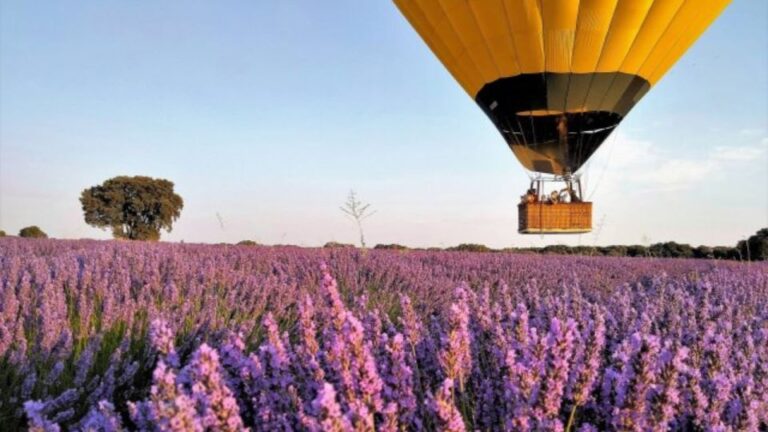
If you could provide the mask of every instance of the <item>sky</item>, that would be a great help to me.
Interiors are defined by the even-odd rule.
[[[250,239],[265,244],[321,245],[329,241],[356,242],[356,226],[338,209],[352,189],[377,212],[363,223],[368,244],[398,243],[416,247],[480,243],[493,247],[523,247],[562,243],[574,245],[643,244],[672,240],[691,244],[731,245],[768,225],[768,1],[735,0],[680,61],[634,109],[589,162],[584,177],[588,197],[594,202],[594,232],[576,236],[525,236],[517,234],[517,202],[530,180],[489,120],[437,60],[390,1],[337,0],[333,1],[48,1],[0,0],[0,228],[10,234],[34,224],[56,238],[108,238],[110,233],[85,225],[78,198],[82,190],[117,175],[145,175],[172,180],[185,203],[181,216],[163,240],[214,243]]]

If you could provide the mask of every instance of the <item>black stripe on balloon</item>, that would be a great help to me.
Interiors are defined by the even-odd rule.
[[[638,76],[618,72],[614,73],[571,74],[565,73],[524,74],[501,79],[485,85],[477,94],[476,101],[496,126],[512,149],[526,168],[543,173],[556,174],[575,173],[589,158],[650,87],[646,80]],[[578,97],[566,97],[565,92],[570,92],[570,96],[588,94],[596,96],[585,99]],[[519,151],[519,146],[526,147],[526,152]]]

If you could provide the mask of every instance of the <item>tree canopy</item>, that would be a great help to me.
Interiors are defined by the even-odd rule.
[[[48,238],[47,234],[37,226],[27,226],[29,227],[22,228],[19,232],[19,237],[26,238]]]
[[[768,260],[768,228],[762,228],[746,240],[739,241],[737,246],[743,259],[750,260]]]
[[[82,191],[80,199],[86,224],[103,229],[111,228],[114,238],[159,241],[161,230],[171,231],[173,223],[179,218],[183,205],[182,197],[174,192],[174,183],[168,180],[141,176],[119,176],[105,181],[103,184],[88,188]]]

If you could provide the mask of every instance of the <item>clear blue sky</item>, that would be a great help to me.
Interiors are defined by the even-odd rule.
[[[162,238],[175,241],[213,242],[252,239],[265,243],[319,245],[329,240],[354,242],[357,231],[338,209],[351,187],[378,211],[365,225],[369,243],[448,246],[467,241],[498,247],[538,245],[560,242],[575,244],[643,243],[670,240],[701,244],[732,244],[768,223],[768,1],[736,0],[668,75],[646,96],[592,160],[585,180],[595,202],[596,232],[572,238],[516,235],[516,204],[529,179],[492,125],[434,57],[390,1],[44,1],[2,0],[0,8],[0,228],[10,233],[35,223],[56,238],[107,238],[109,234],[84,224],[78,200],[80,190],[116,175],[148,175],[171,179],[186,203],[173,232]]]

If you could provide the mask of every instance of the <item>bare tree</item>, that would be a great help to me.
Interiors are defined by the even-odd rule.
[[[362,221],[376,213],[376,211],[369,211],[370,205],[362,202],[358,199],[354,190],[350,190],[347,200],[340,209],[343,212],[355,222],[359,230],[361,247],[366,248]]]

